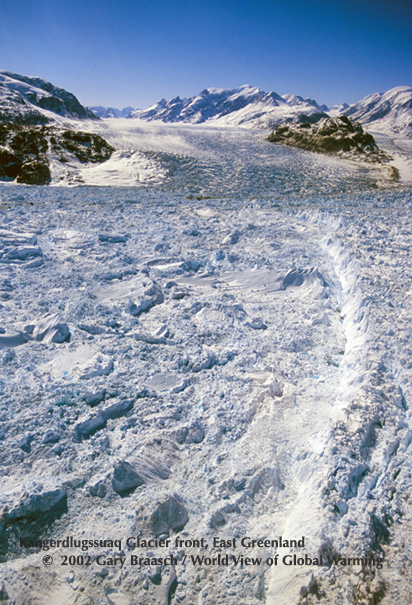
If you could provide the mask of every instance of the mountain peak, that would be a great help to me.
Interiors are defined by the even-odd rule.
[[[350,106],[344,111],[345,115],[352,119],[368,125],[375,130],[383,132],[394,133],[410,136],[412,133],[412,87],[408,86],[397,86],[383,93],[379,92],[366,96],[358,102]]]
[[[81,105],[77,98],[71,93],[55,86],[49,82],[39,77],[25,76],[6,71],[0,71],[0,121],[15,119],[21,123],[42,124],[53,120],[53,115],[78,119],[97,119],[93,113]]]
[[[149,109],[132,112],[131,117],[152,121],[196,123],[210,122],[227,126],[265,127],[269,128],[286,119],[290,121],[299,120],[303,114],[309,121],[325,115],[319,106],[314,101],[293,95],[287,95],[283,98],[275,92],[266,92],[257,87],[245,84],[233,89],[215,88],[211,87],[203,90],[197,95],[189,98],[183,98],[177,97],[166,102],[162,101],[152,105]]]

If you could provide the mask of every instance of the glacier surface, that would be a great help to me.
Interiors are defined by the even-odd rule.
[[[110,120],[98,127],[117,148],[128,186],[109,170],[112,161],[83,174],[83,187],[29,187],[0,185],[0,390],[2,454],[0,488],[1,596],[15,603],[199,604],[384,603],[411,602],[411,402],[412,398],[411,189],[407,184],[382,185],[379,173],[363,166],[263,143],[261,133],[171,125],[137,125],[121,119],[110,131]],[[87,550],[61,545],[44,552],[27,541],[70,538],[108,541]],[[164,558],[158,565],[130,565],[132,556]],[[228,565],[201,564],[196,557],[206,557],[231,557]],[[152,541],[149,546],[134,549],[125,543],[129,535]],[[304,546],[267,546],[281,536],[287,541],[304,539]],[[312,563],[288,564],[292,556],[309,558]],[[250,564],[234,563],[240,555],[256,559]],[[338,561],[330,565],[312,564],[321,557]],[[342,564],[349,558],[364,559],[365,564]],[[63,566],[64,557],[75,557],[73,565]],[[212,545],[216,536],[230,546]],[[54,558],[50,566],[44,564],[46,554]]]

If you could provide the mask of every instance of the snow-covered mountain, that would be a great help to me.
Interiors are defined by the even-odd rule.
[[[330,115],[328,116],[335,117],[341,115],[349,108],[349,104],[345,102],[331,106],[328,108],[326,108],[326,112]]]
[[[103,106],[99,105],[100,106],[88,106],[87,109],[91,111],[94,115],[100,118],[128,118],[132,111],[136,111],[136,108],[130,106],[124,107],[126,108],[121,109],[110,107]]]
[[[45,124],[50,122],[57,116],[79,119],[97,119],[96,115],[84,107],[73,94],[52,84],[41,78],[24,76],[5,71],[0,71],[0,122],[10,122],[24,124]]]
[[[406,86],[401,86],[392,89],[384,93],[377,93],[367,96],[344,111],[345,115],[352,120],[360,121],[362,125],[367,125],[374,130],[387,133],[395,133],[405,135],[412,135],[412,87]]]
[[[55,121],[57,116],[78,119],[121,118],[137,118],[145,121],[168,122],[179,122],[193,124],[207,123],[212,125],[257,128],[275,128],[282,123],[313,123],[329,115],[333,117],[343,114],[378,132],[412,136],[412,87],[400,86],[383,93],[374,93],[351,105],[343,103],[329,107],[318,104],[315,100],[294,94],[279,95],[275,92],[266,92],[256,87],[245,85],[233,89],[207,88],[195,96],[187,98],[176,97],[170,100],[162,99],[146,109],[136,109],[130,106],[121,109],[98,105],[85,108],[73,94],[41,78],[21,75],[6,71],[0,71],[0,122],[31,125],[36,124],[45,124]]]
[[[288,103],[288,105],[293,106],[302,107],[308,104],[313,105],[321,111],[324,112],[328,111],[328,107],[325,105],[319,105],[314,99],[306,98],[306,99],[299,95],[291,94],[282,95],[282,99]]]
[[[360,123],[381,132],[412,135],[412,88],[405,86],[394,88],[384,93],[375,93],[350,106],[345,102],[329,108],[325,105],[321,105],[312,99],[293,94],[280,95],[275,92],[266,92],[256,87],[245,85],[234,89],[207,88],[196,96],[188,98],[176,97],[170,100],[162,99],[147,109],[131,111],[130,117],[147,121],[178,122],[197,124],[206,122],[214,125],[259,128],[274,128],[284,122],[307,122],[312,123],[328,115],[333,117],[343,114]]]
[[[162,99],[147,109],[136,109],[130,106],[121,109],[98,105],[85,108],[73,94],[48,82],[42,78],[25,76],[6,71],[0,71],[0,122],[20,124],[46,124],[54,121],[57,116],[78,119],[121,118],[137,118],[145,121],[178,122],[194,124],[207,123],[212,125],[257,128],[274,128],[283,123],[313,123],[323,117],[345,115],[376,131],[391,134],[412,135],[412,87],[400,86],[383,93],[372,94],[349,106],[343,103],[329,107],[318,104],[315,100],[294,94],[279,95],[275,92],[266,92],[256,87],[245,85],[233,89],[207,88],[195,96],[187,98],[176,97],[170,100]]]
[[[266,92],[256,87],[246,85],[233,89],[207,88],[196,96],[188,98],[177,97],[168,101],[162,99],[147,109],[133,111],[130,117],[149,121],[178,122],[197,124],[207,122],[213,124],[225,126],[238,126],[271,128],[284,121],[315,121],[321,117],[326,117],[323,111],[315,101],[294,95],[281,96],[275,92]]]

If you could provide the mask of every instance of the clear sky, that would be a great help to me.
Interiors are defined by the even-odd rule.
[[[412,0],[208,0],[0,0],[0,68],[22,74],[40,76],[74,93],[84,105],[97,105],[146,107],[162,97],[191,96],[208,87],[232,88],[247,83],[280,94],[295,93],[330,105],[344,101],[351,103],[368,94],[401,85],[412,85]]]

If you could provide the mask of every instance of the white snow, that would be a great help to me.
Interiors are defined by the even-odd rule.
[[[47,594],[50,602],[193,603],[290,605],[304,598],[315,604],[324,592],[328,603],[362,602],[363,596],[385,604],[411,601],[411,431],[410,427],[411,373],[411,191],[406,179],[399,184],[382,181],[379,169],[269,144],[260,130],[114,120],[81,125],[102,135],[118,150],[107,163],[90,168],[73,163],[66,172],[54,173],[53,187],[19,187],[9,183],[0,185],[0,340],[9,339],[0,351],[1,461],[2,547],[6,554],[0,562],[4,589],[15,603]],[[171,546],[131,550],[124,545],[128,536],[151,538],[160,503],[176,502],[179,495],[189,518],[183,528],[170,530]],[[54,563],[49,570],[43,563],[44,551],[19,547],[19,537],[122,539],[120,554],[115,547],[51,548]],[[316,557],[321,553],[386,558],[383,568],[348,566],[284,565],[285,554]],[[211,548],[213,537],[232,538],[305,540],[305,547],[256,547]],[[193,566],[189,555],[262,556],[261,565]],[[175,555],[177,565],[130,566],[131,554]],[[114,469],[132,469],[135,489],[121,495],[113,486]],[[92,567],[58,565],[63,555],[92,555]],[[125,568],[96,564],[96,555],[127,557]],[[205,539],[210,548],[174,547],[175,538]],[[408,163],[409,144],[381,137],[388,147],[401,146],[399,153]],[[279,554],[279,563],[270,567],[265,560]],[[174,573],[178,582],[171,597]]]
[[[282,97],[274,92],[267,93],[258,88],[246,84],[236,89],[226,89],[210,88],[206,89],[196,96],[186,99],[177,98],[166,101],[164,98],[145,110],[137,110],[131,113],[131,117],[151,121],[176,122],[182,122],[194,124],[206,122],[223,126],[239,126],[249,128],[272,128],[284,119],[297,120],[303,114],[307,116],[322,113],[319,107],[314,101],[293,95],[286,95]]]
[[[350,106],[344,112],[350,119],[359,121],[368,128],[390,135],[397,134],[401,136],[411,136],[412,130],[412,87],[406,86],[398,86],[384,93],[376,93],[365,97],[358,102]]]
[[[280,195],[294,191],[329,191],[329,184],[343,191],[349,186],[354,192],[362,180],[360,187],[370,186],[370,181],[386,182],[386,166],[369,166],[332,157],[319,156],[296,149],[288,149],[266,142],[267,131],[255,128],[247,129],[229,126],[218,120],[202,124],[183,124],[148,122],[143,120],[114,118],[99,122],[66,120],[73,128],[96,133],[105,138],[115,149],[110,159],[101,164],[82,164],[74,158],[64,164],[50,157],[51,186],[77,186],[81,185],[102,186],[164,187],[168,189],[180,186],[185,192],[198,195],[218,195],[222,192],[248,186],[250,195],[259,197],[263,192],[279,190]],[[392,164],[400,168],[402,181],[407,183],[411,181],[409,166],[412,156],[412,151],[406,138],[393,138],[377,133],[377,143],[393,157]],[[294,171],[292,167],[295,160],[302,166],[302,170]],[[345,174],[354,181],[343,185]],[[233,145],[238,151],[233,158]],[[368,174],[369,185],[364,184]]]

